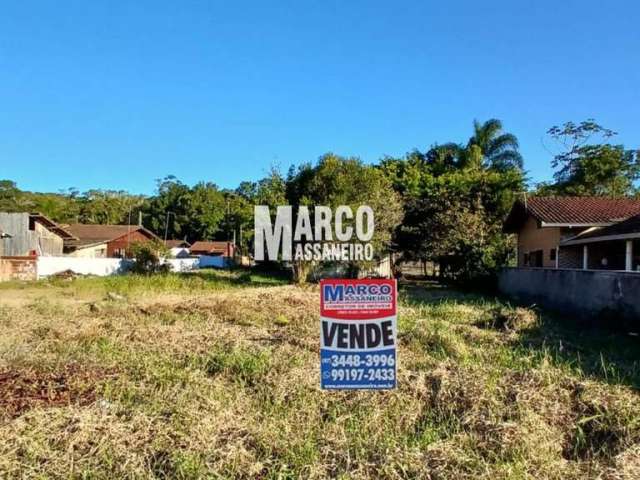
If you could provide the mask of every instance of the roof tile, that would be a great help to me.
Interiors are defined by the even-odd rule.
[[[640,213],[640,200],[627,198],[585,197],[532,197],[527,200],[527,210],[539,220],[546,223],[573,224],[595,224],[612,223],[620,221]]]
[[[137,225],[115,225],[81,224],[64,225],[65,230],[69,232],[79,239],[78,244],[89,244],[103,242],[107,242],[136,231],[141,230],[148,234],[152,238],[157,238],[153,233],[141,226]]]

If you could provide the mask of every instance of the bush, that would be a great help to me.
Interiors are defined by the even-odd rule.
[[[165,245],[157,240],[146,242],[137,242],[132,244],[130,250],[131,254],[135,259],[132,268],[132,272],[140,274],[168,273],[170,270],[170,265],[162,262],[162,258],[166,258],[169,252]]]

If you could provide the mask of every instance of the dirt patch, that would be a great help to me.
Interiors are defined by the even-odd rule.
[[[30,369],[13,369],[0,371],[0,419],[15,418],[33,408],[42,408],[55,407],[74,404],[82,406],[94,403],[96,396],[96,387],[100,381],[115,373],[103,370],[88,369],[76,364],[70,364],[57,371],[47,372]]]

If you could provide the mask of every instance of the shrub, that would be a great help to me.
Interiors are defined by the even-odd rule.
[[[170,269],[170,265],[162,262],[162,258],[166,258],[169,252],[165,245],[161,242],[157,240],[146,242],[136,242],[131,245],[130,252],[135,259],[132,269],[133,273],[143,274],[164,273],[168,273]]]

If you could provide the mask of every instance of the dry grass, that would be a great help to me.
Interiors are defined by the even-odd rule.
[[[474,296],[407,290],[401,303],[398,390],[383,392],[322,392],[319,387],[317,287],[268,286],[237,276],[213,279],[214,287],[193,278],[105,282],[83,279],[62,285],[3,288],[0,298],[0,478],[422,478],[441,479],[488,478],[640,478],[640,398],[633,386],[638,380],[636,340],[616,337],[583,338],[548,325],[538,312],[511,307]],[[117,291],[122,300],[104,296],[107,291]],[[25,293],[21,302],[15,300],[17,291]]]

